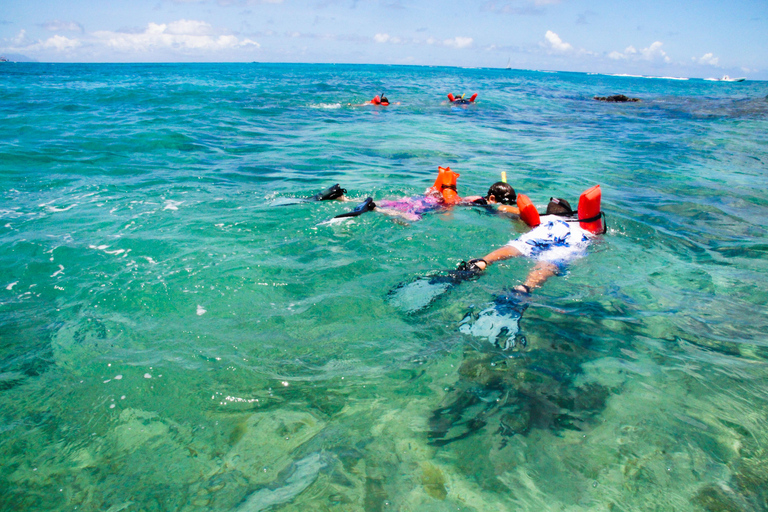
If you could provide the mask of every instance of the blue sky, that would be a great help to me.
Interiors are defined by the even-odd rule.
[[[0,54],[21,60],[22,56],[42,62],[283,62],[404,64],[473,67],[505,67],[509,61],[512,68],[688,77],[746,76],[751,79],[768,79],[768,0],[652,0],[648,1],[564,0],[413,1],[399,0],[143,0],[121,1],[71,0],[11,0],[0,12]]]

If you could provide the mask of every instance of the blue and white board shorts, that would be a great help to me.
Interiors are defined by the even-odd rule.
[[[535,260],[552,263],[563,269],[565,264],[586,254],[586,250],[593,236],[590,232],[581,228],[577,222],[570,223],[558,218],[543,222],[532,230],[507,244],[521,252],[525,256]]]

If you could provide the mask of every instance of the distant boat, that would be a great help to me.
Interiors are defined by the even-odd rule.
[[[506,66],[505,69],[509,70],[513,69],[511,67],[511,59],[510,57]]]
[[[723,77],[719,79],[715,78],[708,78],[704,80],[712,81],[733,82],[742,82],[746,80],[746,77],[744,77],[732,78],[727,75],[724,75]]]

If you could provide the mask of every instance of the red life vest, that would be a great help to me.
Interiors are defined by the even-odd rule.
[[[529,198],[523,194],[517,194],[517,205],[520,211],[520,218],[530,227],[537,227],[540,223],[540,216],[537,210]]]
[[[578,206],[578,217],[580,226],[584,229],[596,234],[603,233],[604,231],[601,208],[601,194],[600,185],[595,185],[581,194]]]

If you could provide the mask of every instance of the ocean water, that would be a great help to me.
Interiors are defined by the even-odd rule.
[[[768,83],[725,83],[546,72],[416,67],[234,64],[218,65],[92,65],[2,64],[0,79],[0,510],[208,511],[768,510]],[[609,229],[588,254],[534,293],[519,323],[521,342],[507,351],[459,330],[461,319],[519,284],[533,264],[525,259],[507,261],[451,289],[423,310],[408,313],[390,299],[398,284],[485,254],[525,231],[521,223],[469,206],[428,213],[414,223],[372,212],[343,222],[326,222],[356,202],[298,202],[337,182],[357,201],[419,196],[446,164],[459,173],[459,194],[482,194],[505,171],[511,184],[543,208],[551,195],[576,200],[585,188],[600,183]],[[462,109],[444,103],[447,92],[479,94],[476,104]],[[607,104],[591,98],[615,94],[639,97],[640,103]],[[394,104],[389,107],[353,106],[384,92]]]

